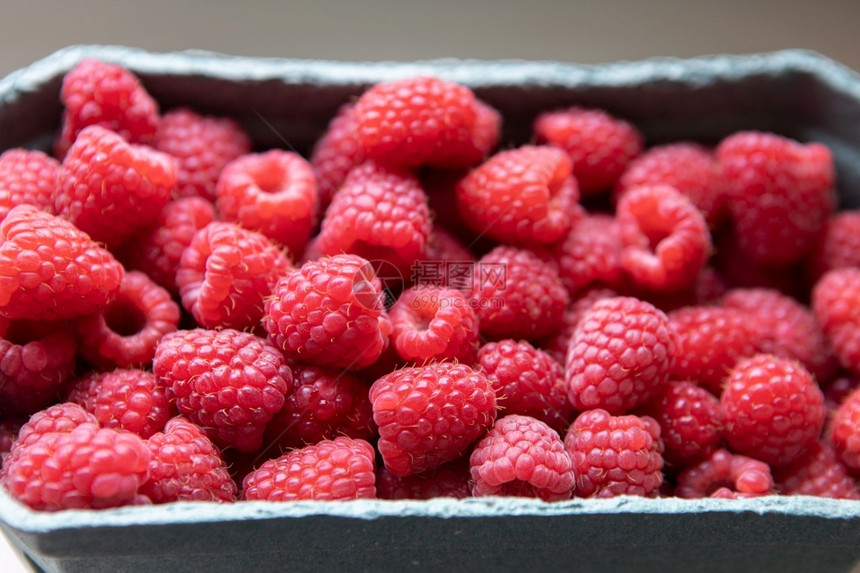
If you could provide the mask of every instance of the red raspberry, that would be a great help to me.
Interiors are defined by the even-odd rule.
[[[177,501],[212,501],[231,502],[236,501],[237,490],[219,450],[198,426],[181,417],[177,417],[168,421],[163,432],[156,433],[146,441],[151,454],[149,465],[149,479],[141,488],[141,493],[149,497],[156,504]]]
[[[171,410],[165,387],[152,373],[140,370],[128,369],[117,369],[112,371],[99,373],[93,372],[77,380],[68,396],[66,401],[79,404],[95,416],[100,426],[124,430],[137,434],[143,438],[148,438],[155,433],[163,430],[171,414]]]
[[[195,234],[189,247],[183,252],[176,278],[184,308],[189,311],[200,325],[212,328],[247,328],[257,326],[264,314],[264,302],[272,293],[272,287],[280,276],[293,268],[286,255],[262,234],[244,229],[235,224],[215,221],[209,224]]]
[[[408,499],[425,500],[440,497],[447,497],[459,499],[471,497],[468,457],[463,457],[447,463],[434,470],[407,476],[397,476],[383,467],[378,469],[376,480],[377,496],[381,499]]]
[[[612,497],[621,495],[656,496],[663,480],[663,459],[661,455],[663,448],[659,426],[655,420],[647,416],[613,416],[603,409],[585,411],[578,416],[566,434],[564,446],[571,458],[576,478],[576,494],[581,497]]]
[[[572,408],[568,402],[563,367],[548,354],[535,348],[525,341],[504,340],[499,342],[490,342],[481,347],[478,353],[478,365],[491,384],[495,393],[498,408],[506,413],[532,417],[548,425],[557,431],[566,430],[571,420]]]
[[[584,196],[592,196],[611,187],[622,174],[630,161],[641,153],[643,146],[643,137],[634,126],[601,110],[572,107],[565,110],[543,113],[535,120],[534,129],[538,141],[550,143],[564,149],[571,159],[574,173]]]
[[[168,395],[180,413],[206,430],[211,439],[221,447],[233,447],[242,452],[253,452],[261,447],[266,424],[283,407],[286,393],[292,382],[292,374],[280,352],[266,341],[251,334],[229,329],[219,331],[196,329],[176,332],[163,337],[157,348],[153,364],[153,372],[168,388]]]
[[[446,462],[464,455],[470,445],[478,439],[495,422],[496,408],[495,393],[484,375],[463,364],[440,362],[418,367],[403,368],[382,377],[373,384],[370,390],[374,419],[379,426],[380,438],[377,446],[387,469],[395,475],[404,476],[434,469]]]
[[[333,440],[325,440],[314,445],[290,452],[274,460],[267,461],[244,478],[242,500],[286,501],[299,500],[340,500],[376,497],[374,467],[375,453],[372,446],[364,440],[355,440],[345,437],[340,437]]]
[[[449,232],[438,226],[434,225],[428,238],[423,260],[415,262],[411,272],[412,282],[417,285],[442,287],[459,290],[468,293],[476,258],[474,254]]]
[[[839,499],[847,499],[860,500],[860,490],[854,480],[840,462],[833,448],[824,442],[818,441],[810,449],[807,454],[789,466],[775,472],[775,479],[779,492],[784,495],[807,495]]]
[[[769,466],[764,462],[741,455],[733,454],[724,449],[717,449],[706,459],[684,470],[678,477],[675,496],[687,499],[709,497],[733,498],[744,497],[755,497],[773,493],[774,483]]]
[[[471,490],[474,496],[500,495],[505,496],[536,497],[548,501],[559,501],[571,498],[575,480],[570,458],[558,433],[542,422],[531,417],[519,415],[508,415],[499,419],[486,435],[478,443],[470,456],[470,469],[473,482]]]
[[[334,194],[338,191],[350,171],[365,160],[363,149],[359,145],[354,118],[354,104],[344,104],[338,111],[335,117],[331,120],[321,138],[315,143],[310,160],[318,179],[320,208],[324,210],[329,205]]]
[[[0,315],[10,318],[21,318],[37,320],[55,320],[82,316],[100,309],[113,297],[120,285],[124,270],[108,251],[98,245],[86,234],[67,221],[40,211],[33,206],[21,205],[12,209],[0,225]]]
[[[565,364],[569,345],[576,329],[581,319],[594,303],[604,298],[617,297],[618,293],[611,289],[598,287],[593,287],[579,293],[564,312],[561,327],[556,333],[541,344],[541,348],[561,364]]]
[[[60,164],[54,159],[39,151],[20,149],[11,149],[0,154],[0,222],[14,206],[22,204],[29,204],[48,212],[53,211],[53,195],[57,187]]]
[[[422,362],[429,360],[455,359],[468,364],[475,360],[479,343],[478,319],[469,301],[460,291],[441,287],[419,285],[406,290],[392,307],[389,313],[392,325],[391,341],[398,353],[404,360]]]
[[[480,321],[481,334],[495,339],[518,338],[534,340],[551,335],[561,327],[564,310],[569,300],[568,295],[556,271],[551,264],[540,259],[532,251],[506,246],[501,246],[494,249],[476,263],[472,279],[471,299]]]
[[[153,145],[158,150],[171,156],[176,160],[177,172],[176,192],[180,197],[191,196],[200,196],[210,201],[215,200],[215,189],[220,173],[229,162],[251,151],[251,139],[238,123],[229,118],[202,116],[187,108],[178,108],[163,115]]]
[[[860,389],[855,389],[842,403],[834,414],[828,433],[834,447],[842,462],[854,473],[860,473]]]
[[[159,117],[159,107],[132,72],[120,66],[87,58],[78,64],[64,76],[60,99],[64,105],[62,132],[55,143],[54,150],[57,157],[62,158],[84,128],[93,125],[98,125],[115,132],[129,142],[151,144],[158,129]]]
[[[828,148],[818,143],[803,144],[772,133],[738,132],[724,139],[717,148],[717,158],[721,166],[735,231],[742,250],[761,263],[786,264],[800,261],[809,250],[836,206],[833,158]]]
[[[382,304],[382,289],[370,263],[355,255],[336,255],[305,263],[301,268],[289,272],[279,280],[273,289],[273,297],[267,301],[264,327],[275,344],[291,357],[304,362],[357,369],[374,364],[388,344],[391,324]]]
[[[807,370],[797,362],[766,354],[760,354],[753,357],[740,360],[727,378],[721,400],[726,422],[726,437],[732,448],[739,453],[757,458],[774,467],[786,466],[801,456],[820,435],[826,414],[822,393]]]
[[[594,284],[612,286],[620,285],[622,277],[621,258],[622,247],[619,227],[613,217],[600,214],[588,215],[575,223],[565,239],[556,246],[556,258],[561,279],[571,296],[575,296],[577,292]]]
[[[151,281],[147,275],[138,271],[129,271],[123,276],[117,296],[99,312],[82,318],[77,321],[76,329],[79,336],[81,353],[90,364],[101,369],[108,369],[116,367],[147,366],[151,363],[155,348],[162,336],[177,329],[180,318],[179,306],[174,302],[168,292]]]
[[[726,229],[715,237],[715,251],[712,261],[714,267],[725,279],[729,286],[736,288],[763,288],[777,291],[800,300],[808,297],[809,285],[803,268],[798,264],[786,265],[775,265],[763,264],[753,259],[748,252],[744,251],[731,229]]]
[[[569,400],[577,410],[604,408],[613,413],[623,413],[645,402],[658,393],[667,380],[673,367],[676,345],[676,336],[665,314],[649,303],[628,297],[616,297],[598,301],[585,313],[570,343],[565,369]]]
[[[348,372],[336,369],[293,363],[291,367],[293,376],[292,388],[288,389],[286,401],[282,409],[276,413],[265,429],[266,443],[280,453],[289,449],[317,443],[325,439],[333,439],[340,435],[369,440],[376,436],[376,427],[372,418],[372,407],[368,396],[369,386]]]
[[[809,258],[809,262],[812,278],[816,280],[829,270],[846,267],[860,267],[860,211],[845,211],[834,215],[827,222]]]
[[[562,151],[548,146],[524,146],[517,149],[497,153],[460,180],[456,188],[458,207],[464,220],[476,232],[501,241],[530,245],[552,243],[564,237],[571,225],[571,213],[580,198],[576,181],[572,176],[570,162]]]
[[[860,373],[860,269],[852,267],[831,270],[818,281],[812,292],[812,302],[814,315],[832,345],[841,364],[856,374]]]
[[[291,253],[301,253],[310,237],[318,207],[317,181],[311,165],[296,153],[275,149],[263,153],[245,155],[229,163],[222,172],[216,188],[217,201],[216,207],[223,220],[237,223],[245,228],[258,231],[275,242],[286,246]]]
[[[453,153],[451,159],[446,163],[455,166],[469,167],[478,163],[488,157],[498,145],[501,136],[502,116],[496,109],[480,100],[475,100],[475,107],[476,119],[470,142],[463,146],[463,150],[458,150],[460,157]]]

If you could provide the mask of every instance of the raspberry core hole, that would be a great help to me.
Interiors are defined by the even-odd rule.
[[[106,308],[104,312],[104,316],[105,322],[108,328],[121,336],[132,336],[142,331],[146,325],[147,319],[143,312],[134,304],[130,301],[122,300],[117,300]]]

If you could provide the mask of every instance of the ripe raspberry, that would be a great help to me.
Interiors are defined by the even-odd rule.
[[[43,435],[56,432],[65,433],[71,432],[75,428],[85,423],[97,424],[99,420],[78,404],[67,402],[61,402],[53,405],[32,415],[19,431],[16,449],[26,447],[38,440]]]
[[[195,234],[189,247],[183,252],[176,278],[184,308],[192,313],[198,324],[212,328],[220,327],[241,329],[257,326],[264,314],[264,302],[271,294],[274,283],[293,267],[285,254],[260,233],[244,229],[232,223],[213,221]]]
[[[852,267],[830,270],[816,284],[812,292],[812,303],[814,315],[833,347],[842,366],[856,374],[860,372],[860,269]]]
[[[376,497],[374,467],[375,453],[372,446],[364,440],[356,440],[346,437],[340,437],[333,440],[325,440],[314,445],[290,452],[274,460],[267,461],[244,478],[242,500],[286,501],[299,500],[340,500]]]
[[[558,244],[555,251],[560,277],[571,296],[575,296],[577,292],[594,284],[610,286],[620,285],[622,279],[620,230],[614,218],[607,215],[596,214],[587,216],[575,223],[565,239]]]
[[[575,478],[570,458],[558,433],[542,422],[531,417],[518,415],[508,415],[499,419],[486,435],[478,443],[470,456],[470,470],[473,481],[471,493],[475,496],[500,495],[505,496],[535,497],[548,501],[569,500],[573,492]]]
[[[842,403],[834,414],[828,433],[834,447],[842,462],[854,473],[860,472],[860,389],[855,389]]]
[[[729,209],[734,222],[734,229],[742,249],[760,263],[787,264],[800,261],[809,250],[836,206],[833,158],[828,148],[818,143],[803,144],[772,133],[738,132],[724,139],[719,145],[716,152],[726,186]]]
[[[829,270],[846,267],[860,267],[860,211],[844,211],[829,218],[810,255],[809,260],[810,274],[815,281]]]
[[[534,131],[539,142],[547,142],[563,149],[569,156],[583,196],[592,196],[611,187],[622,174],[630,161],[641,153],[643,146],[643,137],[634,126],[601,110],[572,107],[567,109],[540,114],[534,124]]]
[[[330,122],[322,136],[315,144],[310,158],[310,162],[317,176],[319,191],[319,205],[322,211],[329,205],[333,196],[339,189],[350,171],[364,161],[364,151],[359,145],[354,118],[354,104],[344,104]]]
[[[490,342],[481,347],[478,353],[478,366],[490,382],[496,395],[497,408],[506,413],[532,417],[548,425],[557,431],[565,431],[571,422],[572,409],[567,398],[563,367],[546,353],[523,341],[518,342],[510,339],[497,342]]]
[[[571,225],[571,213],[579,198],[576,180],[572,178],[570,161],[562,151],[548,146],[524,146],[517,149],[497,153],[460,180],[456,188],[458,208],[464,220],[476,232],[501,241],[529,245],[552,243],[564,237]]]
[[[69,220],[95,240],[107,243],[109,247],[115,248],[154,221],[161,210],[169,201],[176,182],[176,166],[172,157],[143,146],[130,145],[117,134],[96,125],[83,130],[69,151],[59,171],[58,186],[54,196],[54,211]]]
[[[124,270],[108,251],[98,245],[86,234],[67,221],[40,211],[33,206],[21,205],[12,209],[0,225],[0,315],[13,319],[56,320],[86,315],[103,307],[114,295],[119,287]]]
[[[656,496],[663,480],[663,459],[661,455],[663,448],[659,426],[655,420],[647,416],[611,416],[606,410],[597,409],[584,412],[578,416],[566,434],[564,446],[571,458],[576,480],[576,494],[581,497],[611,497],[622,495]]]
[[[99,426],[125,430],[146,438],[163,430],[171,414],[171,409],[164,384],[149,372],[131,369],[118,369],[100,373],[94,372],[86,375],[76,381],[68,396],[67,401],[79,404],[95,416]]]
[[[496,109],[482,101],[476,99],[475,104],[476,119],[470,141],[454,153],[446,163],[450,166],[470,167],[480,162],[488,157],[498,145],[501,137],[502,116]]]
[[[64,105],[62,132],[55,143],[54,149],[56,157],[63,158],[84,127],[98,125],[116,132],[124,139],[132,143],[151,144],[158,128],[159,118],[159,107],[132,72],[120,66],[92,59],[85,59],[64,76],[60,99]]]
[[[249,135],[233,120],[229,118],[202,116],[187,108],[179,108],[166,113],[162,116],[153,146],[158,150],[171,156],[176,160],[177,170],[176,192],[180,197],[199,196],[211,201],[215,201],[215,189],[220,173],[229,162],[251,151],[251,141]]]
[[[592,287],[577,294],[578,298],[574,299],[563,314],[562,325],[554,335],[544,340],[540,347],[562,365],[566,363],[567,352],[570,342],[579,323],[587,310],[598,300],[618,296],[618,293],[611,289],[598,287]]]
[[[53,208],[53,195],[57,187],[60,164],[54,159],[39,151],[20,149],[11,149],[0,154],[0,222],[14,206],[22,204],[29,204],[47,212],[51,212]]]
[[[289,272],[279,280],[273,289],[271,299],[267,300],[264,327],[275,344],[291,357],[304,362],[356,369],[373,364],[387,346],[392,326],[382,304],[382,289],[370,263],[355,255],[336,255],[305,263],[301,268]]]
[[[406,499],[425,500],[440,497],[449,497],[459,499],[471,497],[470,485],[469,458],[464,456],[456,460],[444,464],[437,469],[403,477],[395,475],[383,467],[378,469],[376,480],[377,496],[381,499]]]
[[[860,499],[860,492],[856,483],[838,459],[835,452],[831,446],[821,441],[817,441],[804,456],[789,466],[775,472],[775,479],[779,492],[784,495],[807,495],[837,499]]]
[[[749,253],[743,250],[731,229],[725,229],[714,237],[715,251],[712,261],[714,267],[732,288],[760,288],[774,290],[800,300],[808,297],[809,286],[803,267],[797,264],[785,265],[773,265],[760,263],[751,257]]]
[[[379,426],[380,438],[377,446],[387,469],[395,475],[404,476],[434,469],[465,454],[469,446],[485,433],[495,420],[496,414],[495,393],[484,375],[463,364],[440,362],[418,367],[403,368],[382,377],[373,384],[370,390],[374,419]]]
[[[658,393],[666,382],[673,367],[675,350],[677,346],[676,337],[665,314],[649,303],[628,297],[616,297],[597,301],[583,316],[570,344],[565,371],[568,388],[568,398],[577,410],[604,408],[613,413],[623,413],[645,402]]]
[[[825,416],[822,393],[807,370],[797,362],[766,354],[760,354],[739,361],[726,380],[721,402],[725,414],[727,439],[732,448],[739,453],[759,459],[773,467],[786,466],[801,456],[820,435]]]
[[[248,229],[258,231],[272,240],[287,247],[290,253],[301,253],[310,237],[318,207],[317,181],[311,165],[297,153],[274,149],[264,153],[244,155],[230,162],[221,173],[216,189],[216,207],[223,220],[234,222]]]
[[[773,492],[774,483],[769,466],[764,462],[741,455],[731,453],[724,449],[718,449],[712,453],[710,457],[684,470],[678,477],[675,496],[687,499],[709,497],[734,498],[763,496]]]
[[[514,247],[500,246],[481,258],[474,267],[470,297],[479,317],[481,334],[494,339],[509,338],[535,340],[551,335],[561,327],[564,310],[569,300],[568,295],[556,271],[551,264],[540,259],[531,251]]]
[[[168,388],[168,395],[180,413],[206,430],[211,439],[221,447],[234,447],[243,453],[260,449],[266,424],[283,406],[286,394],[292,382],[292,374],[280,352],[266,341],[251,334],[229,329],[219,331],[196,329],[172,333],[163,337],[157,348],[153,364],[154,373]]]
[[[168,421],[163,432],[156,433],[146,441],[151,454],[149,465],[149,479],[139,490],[156,504],[177,501],[212,501],[231,502],[236,501],[237,490],[219,450],[198,426],[181,417],[177,417]]]

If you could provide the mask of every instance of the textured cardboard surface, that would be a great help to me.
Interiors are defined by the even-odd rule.
[[[860,560],[860,502],[774,497],[749,500],[581,500],[552,504],[517,498],[391,502],[369,500],[340,503],[181,504],[45,514],[30,511],[0,492],[0,526],[15,546],[44,571],[126,571],[421,570],[734,571],[850,571]],[[490,62],[346,63],[242,58],[200,53],[154,54],[126,48],[85,46],[66,49],[0,80],[0,150],[17,145],[45,146],[60,122],[59,88],[62,75],[83,57],[96,57],[130,66],[164,108],[180,105],[238,117],[262,147],[289,146],[305,152],[340,105],[376,81],[427,73],[466,83],[506,116],[504,142],[525,142],[532,118],[540,111],[574,103],[606,108],[637,123],[651,144],[683,138],[711,142],[737,129],[771,129],[799,139],[823,141],[834,150],[843,205],[860,206],[860,78],[850,70],[812,53],[792,51],[761,55],[633,62],[592,67],[548,62]]]

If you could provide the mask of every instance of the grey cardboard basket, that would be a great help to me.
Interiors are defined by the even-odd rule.
[[[387,502],[383,501],[209,504],[187,503],[97,511],[32,512],[0,492],[0,528],[34,568],[50,571],[410,571],[780,571],[850,571],[860,563],[860,503],[801,497],[769,497],[736,501],[621,498],[609,500],[579,500],[550,504],[531,499],[505,498]],[[532,118],[540,111],[573,104],[601,107],[635,122],[651,144],[680,139],[712,142],[737,129],[762,129],[828,144],[835,153],[842,206],[860,206],[860,78],[848,69],[814,53],[793,51],[744,56],[719,56],[687,60],[666,59],[588,66],[552,62],[456,61],[351,63],[234,57],[200,52],[157,54],[121,47],[84,46],[68,48],[0,80],[0,150],[15,146],[47,147],[59,124],[61,109],[58,96],[62,75],[82,58],[93,57],[121,63],[135,71],[163,108],[185,105],[210,113],[239,117],[260,148],[279,146],[306,152],[340,105],[374,82],[419,74],[432,74],[471,85],[479,96],[505,114],[505,144],[526,142]]]

